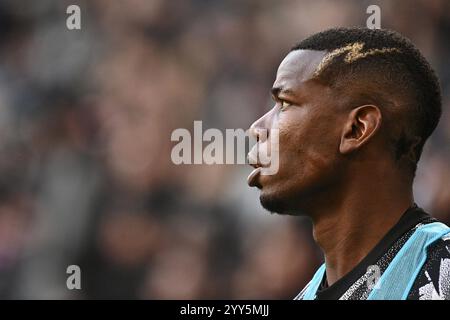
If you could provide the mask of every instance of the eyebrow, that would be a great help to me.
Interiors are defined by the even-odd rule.
[[[297,96],[293,90],[287,88],[281,87],[273,87],[270,91],[273,96],[278,98],[280,94],[283,94],[291,96],[295,98],[297,97]]]

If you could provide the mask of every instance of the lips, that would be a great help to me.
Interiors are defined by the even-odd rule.
[[[248,154],[247,158],[250,165],[255,168],[249,175],[247,179],[247,182],[250,187],[255,187],[253,186],[261,187],[257,184],[257,180],[261,172],[262,166],[258,161],[257,152],[257,150],[256,145]]]
[[[251,172],[247,179],[247,182],[250,187],[258,186],[257,185],[257,179],[259,176],[261,171],[261,167],[257,167]]]

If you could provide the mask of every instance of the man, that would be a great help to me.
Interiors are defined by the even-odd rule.
[[[250,130],[258,140],[258,147],[267,148],[271,130],[276,129],[279,136],[279,171],[272,175],[263,175],[259,163],[248,179],[249,185],[260,188],[260,201],[267,210],[281,214],[306,215],[312,219],[314,239],[324,252],[324,263],[296,299],[450,299],[450,229],[432,218],[414,203],[412,187],[417,165],[425,142],[437,126],[441,113],[441,98],[438,80],[430,66],[411,42],[395,32],[357,28],[339,28],[318,33],[304,40],[294,47],[280,64],[271,92],[276,105],[251,126]],[[260,135],[264,130],[269,133],[266,138]]]

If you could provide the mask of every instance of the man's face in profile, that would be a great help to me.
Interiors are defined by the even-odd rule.
[[[262,129],[268,130],[273,129],[279,129],[279,171],[273,175],[267,175],[259,174],[249,178],[249,186],[256,186],[261,190],[260,199],[263,206],[271,212],[297,214],[319,195],[325,192],[337,182],[339,173],[342,169],[340,165],[339,145],[344,115],[332,89],[313,79],[313,74],[325,55],[325,51],[297,50],[289,53],[280,64],[272,90],[272,95],[275,102],[274,107],[251,126],[253,132]],[[265,143],[261,139],[258,143]]]

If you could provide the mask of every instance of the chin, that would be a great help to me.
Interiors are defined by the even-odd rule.
[[[304,216],[308,216],[309,209],[314,206],[315,199],[314,192],[310,192],[311,190],[304,185],[291,185],[281,184],[273,185],[263,184],[260,191],[260,202],[263,208],[272,213],[275,213],[283,215]]]
[[[262,190],[260,196],[260,202],[264,209],[268,210],[269,212],[274,213],[285,215],[297,215],[294,209],[290,206],[288,201],[279,195],[275,193],[269,193]]]

